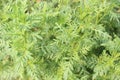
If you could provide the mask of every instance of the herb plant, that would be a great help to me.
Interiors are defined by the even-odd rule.
[[[120,0],[37,0],[39,1],[31,0],[1,0],[0,3],[0,80],[120,80]]]

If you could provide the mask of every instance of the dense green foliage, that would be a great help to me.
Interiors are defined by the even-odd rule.
[[[0,0],[0,80],[120,80],[120,0],[44,0],[39,3],[37,3],[31,0]]]

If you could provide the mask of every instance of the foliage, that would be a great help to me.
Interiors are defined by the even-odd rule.
[[[0,3],[0,61],[0,80],[119,80],[120,78],[120,32],[120,0],[41,0],[40,2],[36,2],[33,0],[1,0]]]

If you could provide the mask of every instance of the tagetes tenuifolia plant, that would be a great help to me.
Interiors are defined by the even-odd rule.
[[[119,80],[120,78],[120,0],[1,0],[0,3],[0,80]]]

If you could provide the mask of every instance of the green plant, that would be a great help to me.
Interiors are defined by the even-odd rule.
[[[6,0],[0,3],[0,9],[0,56],[0,80],[120,80],[120,61],[119,63],[120,56],[120,28],[119,30],[120,24],[120,13],[117,11],[120,9],[119,0],[56,0],[41,0],[40,4],[32,0]]]

